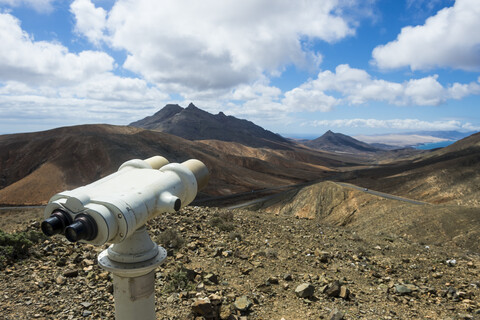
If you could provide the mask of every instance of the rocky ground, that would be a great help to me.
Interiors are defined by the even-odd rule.
[[[348,227],[328,226],[319,219],[307,220],[285,215],[276,215],[263,212],[196,207],[188,207],[175,214],[165,214],[150,223],[148,227],[153,239],[167,248],[170,254],[165,264],[156,273],[156,306],[158,319],[424,319],[480,319],[480,255],[453,245],[434,243],[418,243],[408,237],[392,233],[386,234],[379,232],[365,236]],[[0,270],[0,319],[114,319],[113,288],[110,275],[97,266],[96,259],[99,252],[105,249],[83,244],[70,244],[59,235],[32,246],[28,257]],[[23,215],[23,222],[13,219],[4,212],[0,212],[0,225],[5,230],[38,230],[41,219],[41,210],[32,210],[33,216]]]

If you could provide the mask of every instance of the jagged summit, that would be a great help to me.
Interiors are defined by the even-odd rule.
[[[287,140],[280,136],[262,128],[252,122],[225,115],[222,111],[215,115],[196,107],[192,102],[185,108],[175,104],[169,104],[154,114],[141,120],[131,123],[130,126],[165,132],[190,140],[217,140],[235,142],[254,147],[266,147],[283,149],[288,148],[290,144]]]
[[[174,116],[183,110],[183,108],[177,104],[167,104],[166,106],[151,116],[149,116],[141,120],[131,123],[130,126],[139,127],[147,129],[155,129],[158,123],[166,120]]]
[[[326,132],[320,137],[310,141],[306,142],[305,145],[312,148],[326,151],[337,152],[355,153],[360,152],[375,152],[383,150],[369,144],[362,142],[351,137],[340,133],[335,133],[330,130]]]

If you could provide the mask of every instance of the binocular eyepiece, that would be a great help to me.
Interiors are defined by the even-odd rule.
[[[42,232],[48,236],[63,234],[71,242],[81,241],[97,245],[101,245],[107,242],[116,243],[122,242],[150,219],[163,212],[176,212],[194,200],[198,191],[208,183],[209,173],[205,165],[198,160],[191,159],[180,164],[176,163],[169,163],[164,157],[156,156],[145,160],[136,159],[128,161],[121,165],[118,171],[88,185],[69,191],[65,191],[55,195],[51,198],[45,210],[45,219],[41,225]]]
[[[50,217],[45,220],[41,223],[41,229],[44,234],[48,236],[54,236],[52,235],[63,233],[66,227],[72,223],[72,220],[68,214],[64,211],[58,209],[52,212]]]
[[[71,242],[76,242],[82,240],[93,240],[97,235],[98,230],[95,221],[89,216],[85,214],[78,214],[72,222],[69,214],[64,211],[57,209],[52,213],[50,217],[43,221],[41,225],[41,229],[44,234],[48,236],[52,236],[56,234],[65,234],[65,237]]]

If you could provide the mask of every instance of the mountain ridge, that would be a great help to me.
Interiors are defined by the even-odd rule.
[[[212,196],[218,196],[299,183],[325,177],[331,169],[327,168],[345,165],[345,160],[294,146],[290,149],[256,149],[244,146],[241,152],[230,152],[229,150],[236,147],[230,142],[223,142],[216,148],[203,141],[191,141],[163,132],[125,126],[101,125],[82,125],[80,126],[65,127],[34,133],[0,135],[0,205],[35,205],[45,203],[55,193],[90,183],[116,170],[123,162],[133,159],[145,159],[155,155],[165,156],[170,162],[182,162],[191,158],[199,159],[206,164],[211,173],[211,181],[202,193]],[[245,156],[244,152],[259,152],[266,157]]]
[[[131,123],[128,125],[130,126],[169,133],[191,141],[200,140],[217,140],[242,143],[242,144],[253,147],[267,147],[275,149],[288,149],[293,144],[279,135],[264,129],[250,121],[226,115],[222,112],[214,115],[197,107],[191,102],[186,109],[181,107],[182,106],[170,104],[161,109],[153,115]]]
[[[346,135],[339,133],[335,133],[330,130],[329,129],[326,133],[316,139],[305,142],[303,144],[311,148],[327,151],[341,153],[350,153],[365,152],[369,153],[381,151],[385,150],[373,146],[369,144],[358,140]]]

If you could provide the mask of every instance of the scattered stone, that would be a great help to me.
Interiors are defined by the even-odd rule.
[[[218,247],[214,249],[213,257],[221,257],[222,255],[222,251],[223,253],[224,249],[223,247]]]
[[[328,286],[325,291],[325,294],[329,297],[339,297],[341,289],[341,286],[339,281],[337,280],[328,285]]]
[[[61,275],[59,276],[55,279],[55,280],[57,284],[61,285],[65,284],[66,280],[67,279],[63,276]]]
[[[220,307],[219,316],[221,320],[227,320],[231,318],[232,314],[232,312],[230,306],[226,305],[227,304],[222,304]]]
[[[85,309],[82,313],[83,318],[84,317],[87,317],[91,315],[92,315],[92,311],[86,310]]]
[[[277,277],[272,276],[268,278],[266,282],[269,284],[279,284],[279,281]]]
[[[182,260],[185,256],[185,255],[179,252],[178,252],[175,257],[176,260]]]
[[[350,292],[348,288],[344,286],[341,286],[340,289],[339,297],[346,300],[349,299],[350,293]]]
[[[77,263],[81,262],[82,258],[80,257],[82,256],[77,253],[75,253],[71,255],[71,259],[73,263]]]
[[[309,298],[313,296],[314,292],[315,289],[313,285],[309,283],[303,283],[296,287],[295,292],[296,296],[302,298]]]
[[[272,288],[270,284],[268,283],[263,283],[257,286],[256,287],[257,290],[263,293],[270,293],[272,292]]]
[[[260,261],[251,261],[251,263],[254,267],[259,268],[263,268],[264,266],[262,262]]]
[[[331,311],[328,317],[329,320],[343,320],[344,318],[344,314],[343,312],[338,310],[339,309],[335,309]]]
[[[62,267],[66,265],[67,261],[68,260],[64,257],[62,257],[58,259],[56,263],[57,266]]]
[[[149,234],[171,227],[181,228],[185,243],[195,242],[198,250],[190,252],[185,246],[180,248],[155,271],[155,296],[159,318],[200,320],[281,319],[381,319],[480,319],[480,280],[480,259],[478,255],[466,252],[460,247],[449,248],[449,244],[432,244],[428,251],[411,236],[397,236],[387,250],[383,236],[366,234],[360,241],[353,241],[344,227],[319,226],[317,220],[297,220],[290,216],[247,212],[235,216],[236,231],[242,234],[242,241],[231,241],[228,234],[209,226],[209,215],[220,209],[185,207],[182,213],[166,213],[161,219],[149,221]],[[56,319],[60,320],[99,319],[115,319],[112,274],[96,265],[98,253],[106,249],[107,245],[98,247],[82,243],[72,244],[59,236],[31,246],[30,253],[39,252],[40,256],[30,255],[0,271],[0,313],[7,319]],[[292,298],[297,285],[308,282],[315,289],[310,298]],[[269,259],[266,254],[267,247],[278,253],[277,261]],[[452,257],[457,258],[455,266],[449,267],[445,262]],[[230,258],[223,258],[222,253],[228,249],[234,253]],[[246,295],[249,300],[241,305],[241,295]],[[58,266],[59,259],[67,262],[65,266]],[[381,252],[372,248],[378,244],[382,246]],[[323,251],[329,263],[322,262]],[[95,261],[91,267],[85,260]],[[265,238],[269,239],[268,245],[264,243]],[[90,271],[84,272],[86,266]]]
[[[232,292],[227,294],[226,293],[225,297],[227,301],[232,302],[234,301],[236,297],[234,293]]]
[[[319,261],[323,263],[328,263],[328,262],[330,258],[330,254],[328,252],[319,250],[320,249],[316,249],[314,255],[315,253],[315,256],[319,257]]]
[[[190,268],[185,268],[185,267],[181,270],[185,272],[188,280],[190,281],[194,281],[199,274],[194,270]]]
[[[64,271],[63,276],[68,278],[77,277],[79,273],[79,271],[75,269],[73,270],[68,270]]]
[[[418,291],[419,288],[416,286],[412,284],[399,284],[395,285],[395,293],[399,294],[400,295],[408,295],[412,293],[414,291]]]
[[[223,251],[222,254],[223,257],[231,257],[233,254],[234,253],[230,250],[225,250],[227,251]]]
[[[243,268],[242,267],[241,272],[243,275],[247,275],[251,273],[250,272],[254,269],[250,267],[246,267],[248,268]]]
[[[84,258],[83,263],[88,266],[93,266],[95,264],[94,260],[90,259],[85,259]]]
[[[293,281],[293,278],[291,274],[285,274],[283,278],[285,281]]]
[[[235,308],[240,311],[243,312],[247,311],[252,305],[253,304],[251,300],[250,301],[246,295],[239,297],[235,299],[234,306]]]
[[[191,242],[187,244],[187,247],[188,249],[193,251],[197,249],[197,242],[195,241],[196,242]]]
[[[205,281],[210,283],[217,284],[219,283],[218,277],[214,274],[210,273],[208,274],[204,277],[204,279]]]
[[[177,294],[175,293],[171,295],[166,299],[166,302],[170,304],[175,302],[177,299]]]
[[[212,315],[214,310],[210,301],[208,298],[197,298],[193,303],[191,306],[192,310],[195,314],[198,314],[203,316],[207,316],[207,317]]]
[[[214,293],[214,294],[209,295],[208,298],[210,301],[212,305],[216,306],[221,304],[223,299],[220,295]]]
[[[457,260],[455,259],[450,259],[446,261],[446,264],[451,267],[455,266],[457,264]]]

